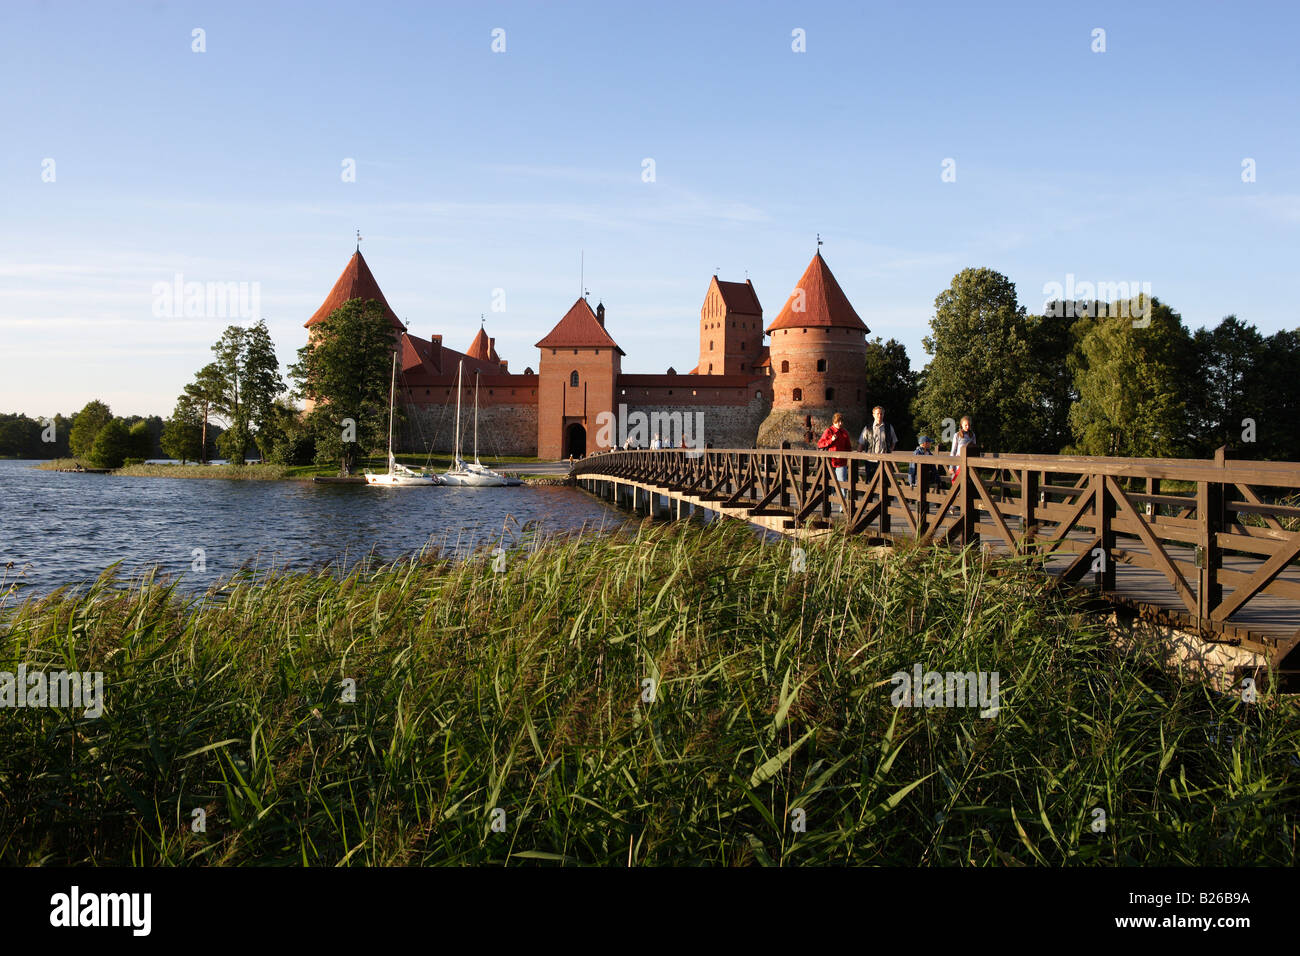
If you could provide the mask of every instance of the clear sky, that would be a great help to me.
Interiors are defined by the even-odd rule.
[[[175,282],[249,282],[286,366],[306,339],[302,324],[321,303],[354,249],[354,232],[391,305],[419,336],[437,333],[463,351],[484,312],[499,353],[517,370],[538,363],[534,346],[580,294],[580,249],[592,303],[602,299],[629,372],[688,371],[698,359],[698,314],[710,276],[753,281],[770,322],[812,256],[819,231],[825,258],[873,334],[901,339],[918,369],[934,300],[962,267],[987,266],[1009,275],[1028,309],[1040,311],[1047,282],[1146,282],[1195,329],[1232,313],[1268,332],[1300,325],[1295,290],[1300,268],[1300,4],[1290,3],[511,3],[84,3],[3,1],[0,21],[0,411],[66,414],[99,397],[118,414],[166,414],[232,316],[165,314],[154,287]],[[504,30],[505,52],[492,52],[495,28]],[[1255,160],[1255,182],[1241,178],[1246,158]],[[505,310],[493,312],[493,289],[503,289]],[[955,181],[943,181],[944,160],[955,160]]]

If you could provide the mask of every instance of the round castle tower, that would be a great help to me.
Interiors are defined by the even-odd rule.
[[[772,381],[772,409],[758,431],[758,447],[778,447],[785,440],[796,446],[814,445],[837,410],[855,440],[869,418],[864,391],[866,336],[870,331],[855,311],[818,251],[775,320],[767,329]]]

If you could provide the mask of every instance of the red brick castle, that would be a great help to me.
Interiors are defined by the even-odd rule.
[[[309,331],[339,306],[353,298],[377,302],[392,328],[399,353],[400,387],[409,420],[400,447],[409,451],[449,451],[453,441],[458,363],[464,362],[463,427],[468,421],[476,376],[479,387],[480,454],[561,458],[610,448],[625,433],[608,427],[610,421],[651,421],[650,433],[630,432],[644,446],[657,430],[666,443],[679,444],[684,420],[689,444],[722,448],[804,444],[810,431],[818,435],[837,410],[855,433],[868,418],[863,387],[867,328],[850,303],[818,251],[773,323],[764,330],[761,305],[751,282],[727,282],[712,276],[700,313],[699,363],[688,373],[640,374],[623,372],[624,353],[607,328],[605,308],[579,297],[552,329],[535,344],[540,354],[536,371],[511,372],[482,327],[464,353],[444,346],[442,334],[425,339],[412,335],[390,307],[361,253],[357,250],[317,313],[304,325]]]

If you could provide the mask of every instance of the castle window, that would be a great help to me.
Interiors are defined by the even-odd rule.
[[[817,372],[826,372],[826,359],[817,359]]]
[[[713,372],[713,365],[714,364],[710,363],[708,369],[708,374],[712,374]]]
[[[578,349],[575,348],[573,351],[573,354],[577,355],[578,353]]]
[[[740,348],[742,351],[745,350],[745,343],[743,340],[740,344]]]
[[[557,350],[553,348],[552,350],[552,354],[555,355],[557,354]]]
[[[426,395],[427,397],[430,393],[430,390],[426,388]]]
[[[596,348],[595,352],[596,356],[600,354],[600,350]]]
[[[710,351],[714,350],[714,343],[711,339],[709,345],[709,349]]]
[[[579,384],[579,375],[577,370],[571,371],[570,380],[570,387],[576,388]]]
[[[733,319],[733,321],[732,325],[733,329],[736,328],[736,323]]]
[[[825,397],[827,401],[834,400],[834,388],[827,388],[825,391]]]
[[[794,388],[792,395],[792,400],[796,402],[802,401],[802,390],[798,388]]]
[[[761,392],[761,391],[756,390],[754,393],[754,397],[757,399],[761,398],[762,393]]]
[[[789,372],[789,362],[784,360],[781,363],[781,373],[785,374]]]
[[[668,390],[668,395],[672,395],[673,394],[673,390],[671,389]]]
[[[489,395],[495,394],[493,389],[489,389]]]

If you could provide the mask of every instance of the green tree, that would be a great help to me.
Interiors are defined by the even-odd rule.
[[[220,403],[224,390],[224,381],[222,373],[217,363],[210,363],[197,373],[195,380],[184,387],[184,391],[198,413],[201,426],[200,461],[206,463],[210,446],[209,439],[209,420],[216,406]]]
[[[1243,323],[1234,315],[1228,315],[1213,330],[1199,329],[1192,335],[1195,375],[1189,375],[1188,401],[1192,432],[1196,439],[1193,454],[1207,456],[1223,445],[1234,446],[1236,451],[1253,451],[1256,445],[1242,440],[1245,420],[1258,420],[1273,385],[1260,374],[1266,361],[1266,342],[1254,326]]]
[[[866,343],[865,380],[864,394],[868,408],[880,405],[884,408],[887,422],[893,424],[899,443],[899,450],[909,450],[915,441],[916,433],[911,417],[911,409],[917,393],[917,374],[911,370],[910,362],[904,345],[892,338],[885,342],[878,336]]]
[[[129,428],[122,419],[114,418],[102,427],[97,434],[89,456],[90,461],[98,468],[119,468],[132,453],[133,443]]]
[[[237,326],[228,326],[212,349],[217,360],[204,371],[211,386],[210,402],[213,410],[225,420],[226,426],[219,447],[225,457],[235,464],[243,464],[255,430],[262,426],[271,414],[275,398],[284,390],[285,385],[279,374],[279,364],[264,320],[247,329]]]
[[[113,420],[112,412],[105,403],[93,399],[76,414],[69,436],[69,447],[73,456],[80,458],[92,457],[93,448],[99,432]]]
[[[22,414],[1,414],[0,419],[0,457],[38,458],[43,457],[42,436],[43,424]]]
[[[130,459],[137,459],[142,462],[152,457],[153,445],[153,438],[147,420],[140,420],[129,426],[129,452],[126,457]]]
[[[384,446],[386,438],[392,358],[395,346],[392,329],[377,302],[354,299],[343,304],[318,325],[308,344],[298,351],[299,361],[289,369],[292,380],[298,383],[298,396],[317,403],[307,420],[316,442],[317,461],[339,460],[341,473],[349,475],[365,451]]]
[[[162,451],[169,457],[184,463],[191,460],[200,460],[203,453],[203,441],[204,435],[200,412],[194,400],[187,394],[183,394],[178,399],[171,418],[164,424],[161,440]]]
[[[1015,285],[1005,276],[988,268],[968,268],[954,276],[951,286],[936,298],[930,333],[923,341],[928,354],[934,356],[924,371],[913,412],[914,422],[945,442],[962,416],[970,414],[981,451],[1023,452],[1040,447],[1047,424],[1045,410],[1049,388],[1033,352],[1042,318],[1029,316],[1017,302]]]
[[[256,440],[264,461],[286,465],[299,465],[311,463],[315,455],[315,442],[302,413],[287,400],[282,399],[274,404],[272,413],[258,430]]]
[[[1029,324],[1033,389],[1030,397],[1034,404],[1034,432],[1023,450],[1038,454],[1060,454],[1073,440],[1069,420],[1070,409],[1077,400],[1072,359],[1077,354],[1081,338],[1089,326],[1089,320],[1059,317],[1049,308],[1043,317],[1032,317]]]
[[[1084,455],[1134,457],[1176,457],[1192,453],[1195,443],[1188,420],[1187,397],[1195,350],[1178,314],[1157,299],[1141,296],[1130,303],[1131,314],[1142,315],[1147,323],[1138,327],[1130,317],[1090,319],[1074,360],[1076,389],[1079,397],[1069,416],[1075,443],[1070,451]]]
[[[1281,330],[1266,338],[1262,359],[1256,376],[1260,386],[1253,391],[1254,397],[1246,416],[1255,420],[1258,456],[1288,461],[1300,461],[1300,393],[1300,330]]]

